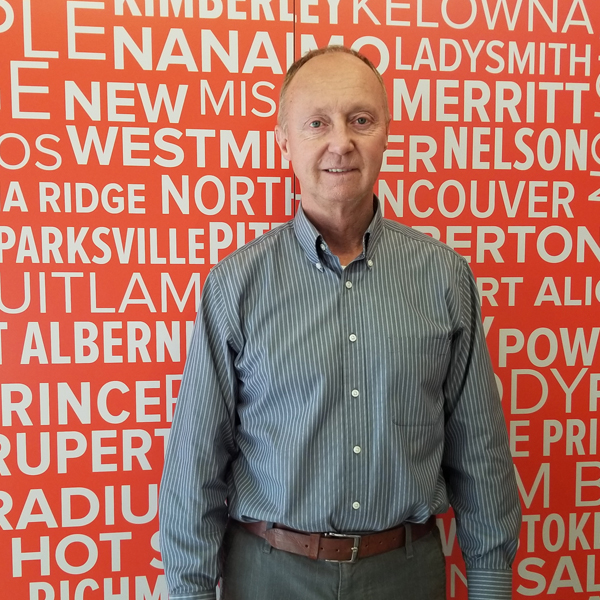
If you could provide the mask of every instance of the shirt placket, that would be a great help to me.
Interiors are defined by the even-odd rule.
[[[343,388],[342,392],[344,400],[345,429],[343,438],[345,458],[347,517],[347,531],[361,531],[369,506],[368,487],[364,483],[369,480],[370,441],[369,426],[369,416],[367,406],[369,391],[365,389],[366,377],[365,370],[366,360],[365,353],[367,346],[365,337],[367,333],[363,324],[362,305],[362,287],[365,283],[365,260],[358,260],[341,272],[341,335],[344,340],[343,351]]]

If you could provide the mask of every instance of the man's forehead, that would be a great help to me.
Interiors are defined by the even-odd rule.
[[[330,94],[326,94],[318,97],[310,96],[299,98],[297,105],[301,111],[311,114],[327,114],[337,112],[348,114],[358,113],[362,111],[373,112],[381,110],[382,104],[382,99],[376,97],[364,98],[349,98],[343,94],[336,95]]]
[[[377,77],[367,65],[358,58],[350,54],[332,53],[315,57],[306,63],[298,72],[290,84],[289,97],[291,104],[304,105],[309,105],[315,110],[328,110],[334,107],[343,105],[344,110],[357,110],[378,105],[382,99],[385,103],[383,90]]]

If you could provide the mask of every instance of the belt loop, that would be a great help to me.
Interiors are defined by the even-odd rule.
[[[308,558],[314,560],[318,559],[321,534],[319,533],[311,533],[308,541],[309,545],[308,552]]]
[[[274,522],[266,522],[265,525],[265,534],[263,538],[263,543],[262,552],[266,554],[270,554],[272,550],[272,546],[268,539],[267,535],[266,537],[266,532],[274,526]]]
[[[405,541],[406,555],[407,559],[412,559],[414,555],[413,549],[412,538],[412,526],[410,522],[406,522],[404,525],[405,531]]]
[[[270,543],[265,539],[263,539],[263,542],[262,553],[269,554],[271,553],[272,549],[272,547]]]

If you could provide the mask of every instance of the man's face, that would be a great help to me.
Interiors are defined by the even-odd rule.
[[[376,75],[359,59],[346,53],[331,53],[312,58],[299,70],[291,82],[286,94],[285,121],[276,128],[277,139],[284,157],[291,162],[301,186],[303,206],[325,209],[337,204],[353,205],[372,202],[373,186],[379,173],[387,140],[386,100]]]

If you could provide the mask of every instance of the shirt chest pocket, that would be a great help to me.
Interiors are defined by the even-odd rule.
[[[451,343],[447,335],[434,336],[390,336],[387,340],[387,350],[385,360],[388,377],[387,381],[392,421],[398,425],[409,426],[433,425],[443,418],[443,406],[444,402],[443,387],[449,367]]]

